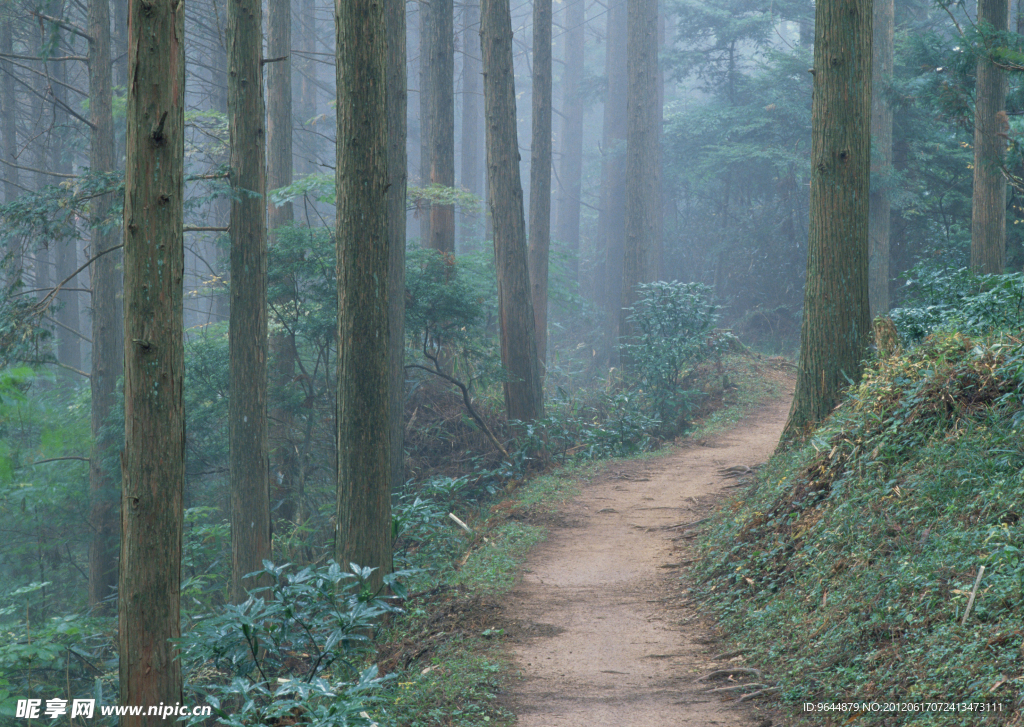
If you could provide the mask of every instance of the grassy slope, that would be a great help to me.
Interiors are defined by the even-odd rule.
[[[1021,723],[1024,680],[1021,513],[1024,508],[1024,450],[1021,391],[1024,354],[1018,340],[980,343],[956,334],[937,334],[917,348],[878,363],[825,425],[803,446],[773,458],[750,489],[726,505],[702,543],[706,557],[697,569],[698,590],[730,639],[745,649],[748,663],[764,668],[781,688],[781,700],[796,705],[806,702],[986,703],[985,710],[862,714],[855,720],[858,725],[972,725]],[[808,724],[845,724],[852,714],[803,714]],[[974,581],[981,565],[987,567],[966,625],[960,625]]]

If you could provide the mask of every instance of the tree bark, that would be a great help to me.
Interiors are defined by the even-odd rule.
[[[1004,272],[1006,261],[1006,181],[1001,168],[1007,145],[1008,123],[1005,112],[1008,81],[1005,72],[994,64],[984,49],[985,54],[979,57],[977,67],[975,128],[974,137],[974,179],[972,216],[971,270],[985,274],[998,274]],[[1009,0],[978,0],[978,26],[997,32],[1005,32],[1008,28]]]
[[[337,508],[336,559],[345,568],[350,563],[377,569],[370,584],[376,590],[391,567],[390,481],[392,476],[390,380],[394,369],[389,354],[389,276],[388,173],[387,152],[389,125],[386,87],[388,45],[385,4],[374,0],[336,0],[338,129],[337,136],[337,277],[338,285]]]
[[[605,311],[607,331],[611,345],[607,351],[610,365],[616,365],[618,360],[617,347],[622,294],[625,223],[625,146],[627,121],[626,80],[627,11],[626,2],[612,4],[608,12],[606,43],[606,66],[607,86],[603,122],[601,201],[598,223],[598,249],[601,260],[595,287],[596,296]]]
[[[550,245],[552,146],[552,0],[534,0],[533,15],[533,70],[532,105],[531,180],[528,260],[536,336],[537,354],[542,376],[546,366],[549,253]]]
[[[481,124],[481,67],[476,40],[479,36],[480,16],[479,0],[468,0],[463,4],[462,21],[463,64],[461,168],[461,187],[482,200],[483,194],[481,155],[482,145]],[[482,220],[477,216],[463,213],[461,217],[460,234],[461,250],[466,251],[477,248],[482,232]]]
[[[275,60],[267,65],[267,193],[293,183],[293,151],[291,3],[287,0],[268,0],[267,51],[269,58]],[[272,448],[272,463],[274,500],[282,503],[276,512],[280,519],[298,521],[302,508],[296,501],[295,490],[299,475],[299,463],[296,448],[292,441],[293,411],[285,402],[274,407],[269,418],[269,441]],[[269,340],[271,375],[275,391],[282,395],[294,378],[297,353],[294,335],[289,330],[279,330]],[[268,222],[271,245],[276,245],[276,229],[294,221],[292,202],[276,205],[268,199]],[[284,295],[273,301],[274,305],[287,308],[293,296]],[[279,396],[278,401],[283,402],[286,397]]]
[[[57,295],[60,306],[54,317],[61,324],[57,331],[57,358],[59,362],[74,369],[83,371],[80,304],[80,292],[63,290]],[[69,115],[56,104],[53,110],[54,130],[46,144],[41,144],[36,156],[38,169],[49,168],[63,174],[71,174],[73,170],[68,149],[68,127]],[[64,280],[78,269],[78,241],[73,237],[51,240],[53,268],[41,263],[37,268],[37,288],[45,288]],[[67,104],[67,91],[60,83],[68,83],[67,64],[62,62],[50,62],[48,71],[56,82],[51,85],[54,96]],[[38,173],[36,186],[39,190],[55,181],[52,177]],[[110,587],[116,586],[116,565],[112,559]],[[89,287],[77,284],[77,279],[69,282],[66,287],[73,288]],[[68,371],[64,371],[65,378],[76,375]],[[39,78],[40,84],[45,91],[45,79]],[[115,327],[119,319],[114,317]],[[57,30],[58,37],[64,34]]]
[[[298,117],[300,126],[305,128],[316,115],[316,88],[314,81],[316,74],[317,62],[313,54],[298,59],[297,63],[292,64],[299,72]],[[298,40],[299,47],[310,54],[317,53],[316,21],[315,17],[316,7],[315,0],[299,0],[299,14],[301,30],[301,36]],[[300,155],[298,171],[304,175],[318,171],[315,136],[310,133],[300,135]]]
[[[117,582],[117,512],[118,484],[115,468],[108,465],[120,439],[108,419],[117,404],[116,386],[125,366],[123,315],[119,295],[122,291],[121,252],[115,251],[98,258],[91,265],[92,310],[91,403],[91,429],[93,442],[90,459],[90,525],[92,532],[89,555],[89,604],[100,613],[111,611],[104,601],[113,595]],[[91,0],[89,7],[90,49],[89,77],[91,122],[90,167],[95,173],[110,173],[116,169],[112,92],[110,41],[109,0]],[[91,255],[95,256],[117,245],[117,232],[98,225],[91,228]],[[94,199],[91,212],[95,220],[106,218],[116,195],[110,192]],[[78,267],[74,248],[71,244],[73,271]]]
[[[657,0],[628,0],[627,105],[628,111],[625,200],[625,239],[622,290],[619,326],[620,339],[626,340],[633,333],[628,319],[636,299],[636,284],[653,281],[657,273],[657,261],[660,205],[659,142],[660,112],[658,86],[658,23]]]
[[[543,395],[538,361],[534,317],[528,271],[523,196],[519,167],[520,159],[516,123],[516,102],[513,68],[512,33],[509,0],[481,0],[481,45],[483,62],[489,204],[493,220],[495,260],[499,299],[502,362],[509,377],[504,386],[507,413],[510,419],[530,421],[543,416]]]
[[[267,51],[269,58],[275,60],[267,64],[267,188],[272,191],[291,184],[293,180],[292,91],[292,61],[291,4],[289,0],[268,0]],[[293,211],[291,201],[280,205],[269,204],[269,226],[271,230],[293,221]]]
[[[429,46],[430,51],[428,107],[429,119],[429,180],[431,184],[453,187],[455,183],[454,170],[454,94],[453,90],[454,70],[453,0],[430,0],[430,19]],[[454,206],[432,203],[430,210],[430,230],[429,247],[442,252],[454,253]]]
[[[419,71],[418,75],[419,87],[419,103],[418,107],[420,147],[419,186],[427,186],[430,182],[430,163],[431,157],[430,142],[431,138],[430,97],[432,90],[430,70],[431,37],[433,5],[432,0],[418,0],[420,9],[418,30],[419,52]],[[420,223],[420,245],[428,248],[431,238],[431,218],[429,204],[425,208],[416,210]]]
[[[182,326],[184,101],[185,72],[184,6],[175,0],[131,0],[129,15],[129,57],[124,225],[125,314],[125,452],[123,457],[122,536],[119,588],[119,645],[120,699],[122,705],[156,705],[183,702],[181,669],[173,639],[180,637],[180,584],[185,446],[183,401],[184,359]],[[121,716],[121,727],[155,727],[163,722],[155,716]]]
[[[230,229],[231,243],[231,315],[229,329],[230,370],[229,429],[232,542],[232,600],[237,604],[248,598],[247,591],[258,584],[244,579],[245,574],[262,569],[262,561],[271,557],[268,469],[267,390],[267,296],[265,125],[262,62],[262,5],[260,0],[229,0],[227,17],[228,63],[228,110],[231,160],[230,179],[232,192]]]
[[[862,0],[817,0],[815,25],[810,207],[807,271],[798,376],[795,396],[783,436],[784,440],[803,434],[832,411],[849,382],[860,380],[862,362],[871,334],[868,300],[868,219],[869,214],[872,6]]]
[[[0,58],[0,107],[2,114],[0,121],[0,135],[3,141],[3,154],[8,163],[17,164],[18,149],[17,134],[17,101],[15,86],[14,70],[10,60]],[[18,168],[5,163],[3,173],[4,203],[10,203],[16,200],[20,193]],[[0,54],[7,56],[13,54],[13,43],[12,20],[8,17],[0,21]],[[21,278],[24,251],[19,247],[11,251],[14,257],[9,279],[12,282]]]
[[[387,97],[388,143],[387,163],[388,173],[388,312],[390,376],[389,400],[390,416],[390,480],[392,489],[396,491],[405,485],[404,441],[405,365],[405,276],[407,157],[407,88],[406,17],[404,0],[385,0],[387,32]]]
[[[892,169],[893,147],[893,113],[886,94],[892,77],[894,60],[894,0],[874,0],[873,21],[872,105],[871,124],[875,153],[872,166],[872,178],[877,181],[871,187],[869,233],[869,297],[871,318],[887,313],[890,307],[889,287],[891,212],[888,184]]]
[[[583,127],[585,109],[581,93],[584,75],[585,0],[568,0],[565,16],[565,59],[562,80],[562,123],[560,145],[561,157],[558,176],[557,215],[555,230],[555,239],[568,253],[573,279],[578,281],[580,236]]]

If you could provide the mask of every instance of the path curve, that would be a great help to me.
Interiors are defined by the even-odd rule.
[[[727,432],[648,461],[612,464],[582,488],[582,493],[560,511],[560,524],[529,556],[522,579],[513,592],[505,612],[514,624],[513,658],[522,675],[511,699],[521,727],[765,727],[772,722],[749,703],[739,706],[707,693],[695,679],[724,664],[710,661],[716,650],[707,628],[693,607],[681,606],[678,572],[692,556],[685,529],[667,527],[704,518],[737,481],[721,475],[722,468],[756,465],[767,460],[776,445],[787,416],[790,399],[787,395],[752,413]]]

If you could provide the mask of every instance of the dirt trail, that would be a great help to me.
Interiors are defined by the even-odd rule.
[[[694,556],[683,528],[664,528],[703,519],[736,481],[722,476],[723,468],[761,463],[771,455],[785,422],[790,400],[788,395],[756,411],[727,432],[653,461],[614,465],[583,486],[583,493],[561,511],[561,524],[529,557],[523,579],[514,591],[505,612],[518,626],[512,649],[522,677],[512,698],[520,727],[704,727],[763,727],[772,723],[750,703],[724,702],[719,694],[710,694],[695,678],[730,664],[711,660],[718,650],[694,608],[680,605],[678,569]]]

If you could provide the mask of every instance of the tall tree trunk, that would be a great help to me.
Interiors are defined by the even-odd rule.
[[[125,317],[124,334],[125,358],[125,444],[121,514],[122,538],[119,587],[119,645],[120,699],[122,705],[154,705],[184,702],[181,669],[174,640],[180,636],[180,588],[185,446],[183,401],[184,359],[182,319],[183,251],[183,186],[185,54],[184,41],[184,6],[176,0],[131,0],[129,15],[129,65],[124,222]],[[126,715],[120,718],[122,727],[153,727],[163,723],[156,717]]]
[[[117,582],[117,519],[118,479],[110,462],[120,439],[108,420],[117,403],[116,385],[125,368],[123,314],[119,300],[122,284],[120,268],[122,253],[116,250],[97,258],[91,265],[92,302],[91,427],[93,443],[90,460],[91,525],[92,535],[89,556],[89,603],[95,609],[107,611],[104,601],[112,596]],[[92,0],[89,5],[90,47],[90,112],[92,125],[90,155],[90,168],[97,173],[111,173],[116,169],[110,57],[109,0]],[[91,231],[91,255],[95,256],[118,245],[117,232],[97,224]],[[94,219],[99,220],[108,216],[115,195],[111,193],[96,197],[91,208]]]
[[[389,355],[389,250],[387,149],[389,128],[386,86],[388,45],[385,4],[374,0],[336,0],[338,129],[337,134],[337,280],[338,286],[337,503],[336,560],[345,567],[352,563],[377,569],[370,585],[376,591],[392,564],[391,541],[390,484],[392,475],[390,380],[393,366]]]
[[[418,0],[419,4],[419,55],[419,71],[418,75],[419,87],[419,131],[420,149],[419,186],[427,186],[430,182],[430,168],[431,152],[430,147],[431,133],[430,98],[432,91],[430,67],[433,4],[432,0]],[[417,211],[420,223],[420,244],[424,247],[428,247],[431,239],[430,225],[431,221],[430,209],[428,205]]]
[[[533,69],[532,105],[531,180],[528,260],[536,336],[538,361],[543,375],[546,365],[547,336],[548,276],[550,242],[552,147],[552,0],[534,0],[533,17]]]
[[[247,598],[247,590],[258,584],[244,580],[245,574],[262,569],[262,561],[271,557],[268,469],[267,394],[267,293],[265,127],[262,62],[262,5],[260,0],[228,0],[228,108],[231,162],[231,316],[229,328],[230,369],[229,425],[232,544],[232,600],[238,604]]]
[[[226,41],[224,37],[223,44],[217,42],[211,50],[212,103],[213,109],[226,115],[228,111],[228,62]],[[215,200],[213,204],[214,225],[221,226],[229,225],[231,216],[231,202],[229,198],[222,197]],[[215,244],[213,249],[218,275],[230,282],[230,252],[225,253],[225,245]],[[213,311],[219,321],[228,321],[230,316],[230,291],[226,290],[217,294],[213,302]],[[218,16],[217,27],[227,26],[227,3],[231,0],[211,0],[211,7]],[[230,157],[217,160],[223,163],[230,163]]]
[[[299,89],[298,93],[297,112],[299,128],[305,129],[316,114],[316,88],[314,81],[318,62],[313,54],[317,53],[317,38],[314,30],[316,26],[315,13],[316,9],[315,0],[298,0],[298,13],[300,32],[295,44],[308,55],[300,56],[292,66],[297,72]],[[297,171],[303,175],[318,171],[316,160],[316,136],[310,133],[299,134],[299,155]]]
[[[869,295],[871,318],[887,313],[890,307],[889,287],[891,212],[888,184],[892,169],[893,145],[893,113],[887,97],[887,91],[891,81],[894,59],[894,0],[875,0],[873,21],[872,106],[871,122],[875,153],[872,166],[872,176],[879,182],[871,188],[869,232]]]
[[[267,51],[268,55],[267,72],[267,189],[274,190],[289,185],[293,180],[292,91],[291,23],[292,19],[290,0],[268,0]],[[293,221],[293,210],[290,201],[279,206],[270,203],[268,210],[271,230]]]
[[[428,96],[429,132],[429,180],[432,185],[454,186],[454,95],[453,91],[454,65],[453,0],[430,0],[429,63],[429,92]],[[454,206],[434,203],[430,209],[430,230],[429,247],[444,252],[454,252]]]
[[[407,135],[407,69],[405,0],[385,0],[385,16],[387,39],[387,102],[388,136],[387,166],[388,170],[388,309],[390,376],[390,481],[393,490],[398,491],[405,483],[404,448],[405,360],[405,264],[406,242]]]
[[[514,84],[511,19],[509,0],[481,0],[481,43],[483,63],[489,203],[493,220],[495,260],[498,287],[502,361],[509,377],[504,386],[507,413],[510,419],[530,421],[543,416],[543,395],[537,351],[535,324],[529,279],[523,197],[519,166],[520,159],[516,123],[516,100]]]
[[[636,284],[653,281],[657,273],[660,225],[659,220],[661,198],[659,164],[659,137],[660,115],[658,80],[658,23],[657,0],[628,0],[627,106],[628,112],[625,200],[625,243],[619,333],[624,340],[633,334],[628,318],[636,299]]]
[[[797,387],[783,439],[801,435],[831,412],[849,382],[860,380],[862,362],[871,334],[868,298],[868,219],[869,215],[872,5],[861,0],[817,0],[815,25],[810,208],[807,270]]]
[[[626,80],[627,12],[626,2],[612,4],[608,12],[606,40],[606,67],[607,85],[603,123],[601,201],[598,224],[598,248],[602,267],[598,273],[595,287],[605,314],[610,346],[607,352],[610,364],[615,365],[618,359],[616,343],[619,335],[618,329],[622,299],[623,266],[625,223],[625,146],[627,121]]]
[[[293,180],[293,154],[291,32],[292,15],[290,0],[270,0],[268,4],[268,38],[267,53],[271,62],[267,64],[267,191],[272,191],[291,184]],[[295,490],[299,474],[299,463],[296,449],[291,440],[293,409],[286,403],[274,407],[269,418],[269,439],[273,447],[272,461],[274,500],[283,502],[276,512],[283,520],[295,520],[302,508],[296,501]],[[281,330],[272,336],[269,342],[272,369],[271,378],[280,402],[287,402],[283,393],[294,378],[297,353],[294,334],[287,330]],[[293,221],[293,208],[290,201],[278,206],[268,200],[269,224],[272,245],[276,244],[276,229]],[[286,310],[292,297],[289,293],[272,302]]]
[[[971,270],[985,274],[998,274],[1004,271],[1006,259],[1006,183],[1001,167],[1007,144],[1008,122],[1005,111],[1008,82],[1005,72],[997,67],[986,53],[979,57],[977,67],[975,128],[974,137],[974,178],[972,220]],[[1009,0],[978,0],[978,26],[998,33],[1008,30]]]
[[[57,358],[60,363],[77,370],[82,370],[80,296],[79,291],[63,290],[57,295],[61,306],[54,316],[60,325],[57,330]],[[60,173],[70,175],[73,171],[66,141],[69,135],[68,113],[55,104],[53,111],[55,128],[46,145],[40,145],[37,157],[40,169],[50,168]],[[37,288],[47,288],[68,278],[79,266],[77,255],[77,240],[73,237],[51,241],[54,264],[52,276],[48,265],[38,265],[37,270]],[[63,85],[68,83],[67,64],[63,62],[50,62],[49,72],[56,83],[51,84],[54,96],[67,104],[67,92]],[[38,175],[38,189],[54,181],[52,177]],[[116,565],[111,561],[111,586],[116,586]],[[73,280],[65,285],[69,288],[84,288]]]
[[[17,136],[17,99],[15,89],[14,69],[9,58],[13,53],[13,42],[12,21],[9,16],[0,20],[0,53],[5,57],[0,57],[0,108],[2,115],[0,122],[0,133],[3,143],[3,155],[10,164],[5,164],[3,174],[4,203],[12,203],[20,194],[18,169],[11,164],[17,164],[18,149]],[[13,255],[12,268],[9,277],[10,281],[19,280],[22,272],[24,252],[19,245],[10,251]]]
[[[580,234],[582,164],[584,107],[582,93],[584,66],[585,0],[569,0],[565,12],[565,59],[562,80],[562,125],[560,143],[561,158],[559,167],[555,233],[555,240],[568,253],[573,279],[578,281]]]
[[[481,123],[481,69],[477,45],[480,21],[480,9],[479,0],[466,0],[463,5],[462,20],[462,38],[463,60],[461,170],[461,187],[479,198],[483,197],[481,154],[482,146]],[[460,242],[463,251],[477,248],[481,235],[482,221],[479,217],[463,213],[461,217]]]

